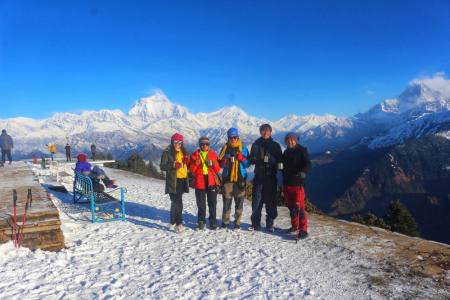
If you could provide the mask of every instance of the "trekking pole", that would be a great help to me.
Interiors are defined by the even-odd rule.
[[[299,236],[299,232],[300,218],[300,208],[297,208],[297,213],[296,228],[296,243],[298,243]]]
[[[22,220],[22,224],[20,233],[18,241],[18,246],[20,249],[21,244],[22,244],[24,228],[25,227],[27,211],[29,204],[29,199],[28,197],[26,203]]]
[[[17,206],[17,192],[14,188],[13,193],[13,208],[14,212],[13,221],[13,244],[16,249],[17,247]]]
[[[27,200],[28,198],[29,200],[29,206],[31,207],[33,199],[32,198],[32,192],[30,187],[28,190]]]

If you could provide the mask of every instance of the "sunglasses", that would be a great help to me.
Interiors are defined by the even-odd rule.
[[[200,147],[209,146],[211,145],[208,143],[200,143]]]
[[[174,141],[173,144],[176,145],[180,145],[183,143],[180,141]]]
[[[235,136],[229,138],[231,139],[229,140],[234,139],[239,139],[239,137]]]

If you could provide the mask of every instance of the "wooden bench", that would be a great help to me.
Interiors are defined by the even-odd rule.
[[[90,203],[92,218],[92,223],[101,222],[107,222],[120,220],[124,221],[126,220],[125,213],[125,197],[126,189],[122,187],[117,188],[111,191],[95,192],[93,182],[91,178],[79,172],[75,171],[75,176],[73,186],[73,203]],[[120,199],[113,196],[113,193],[119,191],[120,189]]]

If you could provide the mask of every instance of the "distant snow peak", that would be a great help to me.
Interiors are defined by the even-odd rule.
[[[233,105],[234,106],[225,107],[220,109],[215,113],[219,115],[234,117],[241,116],[249,117],[248,116],[248,115],[244,110],[237,106]]]
[[[128,113],[129,116],[134,117],[141,119],[141,121],[146,122],[154,121],[169,118],[181,118],[186,116],[190,113],[186,108],[175,104],[171,102],[165,94],[161,90],[156,90],[152,96],[142,98],[135,103]]]
[[[446,131],[445,131],[437,133],[436,135],[447,139],[450,140],[450,130]]]
[[[450,97],[450,79],[447,79],[444,72],[438,72],[431,76],[418,78],[415,79],[410,82],[410,85],[417,84],[423,84],[427,86],[431,89],[440,92],[443,96],[448,97]]]
[[[389,113],[398,113],[399,111],[398,106],[399,100],[397,99],[386,99],[380,104],[380,108],[382,112]]]

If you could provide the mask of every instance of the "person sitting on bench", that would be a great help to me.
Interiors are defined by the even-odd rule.
[[[77,161],[75,171],[82,173],[82,174],[90,177],[93,183],[93,187],[95,192],[100,192],[104,191],[105,187],[110,188],[116,188],[118,187],[113,180],[112,180],[106,175],[105,171],[98,166],[94,166],[93,169],[91,165],[87,160],[87,155],[82,153],[77,156]],[[101,179],[104,185],[101,184],[100,181]]]

